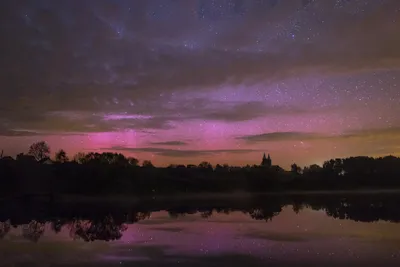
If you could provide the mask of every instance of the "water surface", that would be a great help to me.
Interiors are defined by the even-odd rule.
[[[0,250],[1,266],[318,266],[400,266],[400,227],[397,209],[389,200],[397,201],[397,197],[378,197],[370,198],[360,197],[351,199],[340,197],[322,200],[320,204],[283,204],[286,201],[266,199],[267,203],[260,200],[256,202],[238,203],[237,207],[231,208],[218,206],[197,208],[179,203],[167,210],[159,210],[147,207],[145,211],[138,211],[136,207],[116,205],[83,205],[30,203],[9,205],[3,204],[0,229]]]

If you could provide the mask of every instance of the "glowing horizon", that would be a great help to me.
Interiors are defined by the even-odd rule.
[[[0,35],[4,41],[0,46],[2,73],[0,77],[0,148],[8,155],[26,152],[31,144],[37,141],[47,141],[53,153],[62,148],[71,156],[77,152],[100,151],[114,151],[143,160],[151,160],[157,167],[172,164],[198,164],[202,161],[233,165],[259,164],[264,152],[271,154],[272,162],[287,169],[293,163],[303,166],[338,157],[400,155],[400,19],[400,2],[395,0],[369,1],[239,1],[213,1],[191,0],[169,2],[164,0],[101,2],[60,3],[45,0],[40,3],[17,3],[9,1],[0,2]]]

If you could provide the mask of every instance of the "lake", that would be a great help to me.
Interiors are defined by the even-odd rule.
[[[0,266],[400,266],[400,218],[399,195],[387,194],[365,194],[367,195],[293,196],[287,197],[277,196],[246,198],[170,201],[152,201],[129,203],[104,201],[83,203],[63,201],[29,200],[2,201],[0,205]]]

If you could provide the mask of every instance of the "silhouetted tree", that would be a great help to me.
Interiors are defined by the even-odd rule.
[[[78,153],[74,155],[73,160],[76,162],[80,164],[83,164],[87,162],[86,155],[86,154],[82,152],[78,152]]]
[[[129,165],[134,166],[138,166],[139,164],[139,160],[133,157],[128,157],[128,159]]]
[[[224,170],[223,166],[219,164],[218,163],[215,167],[216,172],[217,171],[220,171]]]
[[[56,153],[55,158],[56,162],[63,163],[68,162],[69,159],[68,158],[66,152],[62,149],[61,149]]]
[[[49,166],[42,164],[37,164],[37,158],[44,157],[47,149],[35,149],[42,146],[34,144],[31,155],[18,154],[16,161],[3,158],[0,162],[0,184],[5,186],[0,187],[0,194],[19,194],[29,192],[56,192],[60,194],[104,194],[102,193],[149,195],[199,192],[232,192],[238,190],[246,190],[250,192],[255,192],[289,190],[347,190],[361,188],[391,188],[400,186],[400,158],[389,156],[381,158],[361,157],[353,157],[341,159],[332,159],[324,162],[323,168],[314,164],[301,170],[295,163],[291,167],[291,173],[284,171],[278,166],[263,168],[258,165],[240,167],[217,164],[215,168],[207,161],[202,162],[198,165],[172,165],[168,168],[155,168],[151,162],[146,159],[143,163],[143,168],[133,168],[138,165],[138,160],[134,158],[127,158],[119,153],[106,152],[78,153],[73,159],[81,165],[68,163]],[[66,156],[61,149],[56,156],[57,161],[66,162]]]
[[[150,160],[144,160],[142,164],[143,167],[154,167],[154,166]]]
[[[204,161],[200,163],[198,167],[200,168],[207,169],[211,169],[213,168],[211,164],[209,162],[205,161]]]
[[[188,164],[186,167],[189,169],[193,169],[197,168],[197,166],[193,164]]]
[[[28,154],[34,156],[37,161],[43,160],[44,159],[49,158],[50,154],[50,149],[46,142],[42,141],[35,143],[30,146]]]
[[[295,174],[300,174],[301,170],[301,168],[295,163],[291,165],[291,172]]]
[[[316,164],[312,164],[312,165],[304,167],[303,172],[304,175],[316,175],[321,173],[323,169],[322,167]]]
[[[113,153],[113,156],[111,164],[115,164],[119,166],[126,166],[130,165],[128,158],[126,158],[123,154],[119,153],[115,153],[114,155]]]
[[[332,159],[328,161],[325,161],[323,165],[323,169],[329,173],[336,175],[343,173],[343,163],[344,163],[342,159],[336,158],[338,159]]]

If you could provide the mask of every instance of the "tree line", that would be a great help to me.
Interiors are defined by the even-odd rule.
[[[31,145],[27,154],[18,154],[15,159],[1,155],[0,164],[0,195],[25,194],[40,192],[48,192],[56,194],[71,194],[100,195],[115,194],[149,195],[185,193],[224,192],[246,191],[251,192],[262,192],[296,190],[328,190],[374,188],[387,188],[400,187],[400,158],[392,156],[376,158],[362,156],[327,160],[320,166],[315,164],[301,168],[296,163],[292,165],[290,171],[285,171],[280,166],[265,167],[256,165],[239,167],[219,164],[213,166],[205,160],[198,165],[171,165],[167,167],[155,167],[151,161],[146,160],[139,164],[139,160],[133,157],[126,157],[122,154],[109,152],[99,153],[93,152],[76,154],[70,159],[64,150],[60,150],[55,153],[54,161],[50,159],[50,147],[44,142],[39,142]]]

